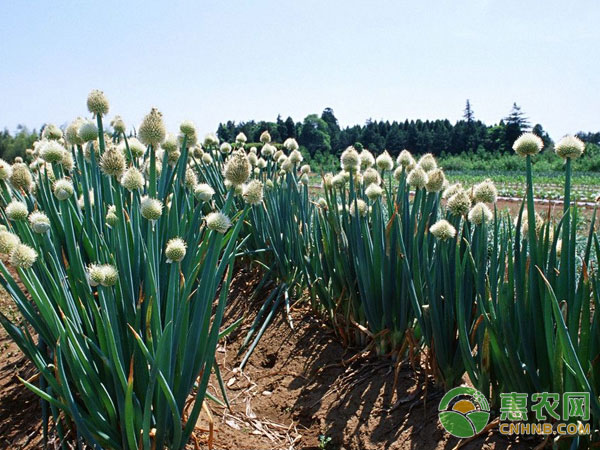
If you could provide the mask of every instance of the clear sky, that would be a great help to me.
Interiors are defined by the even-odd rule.
[[[477,118],[492,124],[508,114],[513,102],[517,102],[533,123],[542,123],[554,140],[569,132],[600,130],[600,1],[517,0],[363,1],[298,0],[214,1],[2,1],[0,35],[0,126],[13,130],[19,122],[35,128],[48,121],[60,125],[87,113],[84,100],[92,88],[104,90],[111,102],[109,118],[120,113],[128,125],[137,125],[153,105],[162,110],[169,129],[173,131],[183,119],[193,120],[201,133],[215,130],[219,122],[229,120],[274,120],[278,114],[298,120],[331,106],[342,126],[365,122],[367,118],[392,120],[449,118],[452,122],[460,118],[468,97]]]

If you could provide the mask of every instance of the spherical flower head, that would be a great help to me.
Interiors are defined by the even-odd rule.
[[[245,153],[243,150],[236,150],[227,161],[224,170],[224,176],[233,186],[241,185],[247,181],[250,176],[251,166]]]
[[[513,150],[518,154],[524,157],[530,155],[534,155],[538,153],[542,150],[543,146],[543,142],[541,138],[533,133],[523,133],[514,143],[513,146]]]
[[[361,170],[364,170],[371,167],[376,164],[375,163],[375,158],[372,153],[368,150],[364,149],[360,152],[359,156],[360,162],[360,166]]]
[[[377,170],[373,168],[369,167],[364,171],[362,175],[363,177],[363,183],[368,186],[372,184],[377,184],[378,186],[381,182],[381,178]]]
[[[17,163],[23,163],[23,158],[19,156],[18,156],[14,158],[14,162]]]
[[[245,134],[242,132],[240,132],[236,137],[235,139],[237,143],[242,144],[243,144],[247,142],[247,138]]]
[[[404,149],[405,150],[402,150],[397,158],[397,161],[398,165],[406,169],[415,165],[416,165],[416,163],[413,156],[412,155],[408,150]]]
[[[167,134],[165,139],[161,146],[168,154],[179,151],[177,137],[172,134],[168,133],[170,134]]]
[[[492,180],[487,179],[482,182],[478,184],[473,187],[473,198],[476,203],[480,202],[487,203],[496,203],[498,194],[498,192]]]
[[[206,148],[219,145],[219,140],[217,136],[213,133],[207,133],[205,137],[203,142],[203,146]]]
[[[521,218],[521,238],[528,238],[529,229],[528,216],[527,211],[523,211]],[[539,213],[535,212],[535,231],[537,236],[540,233],[544,225],[544,221],[542,217]],[[518,223],[518,215],[514,220],[514,226],[517,227]]]
[[[356,203],[354,200],[351,200],[349,208],[349,212],[351,216],[355,217],[356,215],[356,210],[358,210],[358,213],[360,217],[365,217],[368,211],[368,206],[366,202],[364,200],[360,199],[356,199]]]
[[[29,216],[29,220],[32,229],[35,233],[42,234],[46,233],[50,228],[50,222],[48,217],[43,212],[39,211],[33,211]]]
[[[256,165],[258,169],[265,169],[267,166],[267,162],[264,158],[260,157],[257,161]]]
[[[87,278],[90,286],[95,287],[103,283],[104,279],[104,272],[101,265],[92,264],[87,267]]]
[[[265,143],[262,148],[261,151],[261,155],[267,158],[274,155],[276,148],[272,145],[268,143]]]
[[[383,193],[383,189],[377,184],[376,183],[372,183],[367,186],[367,187],[365,191],[366,196],[371,200],[373,201],[380,197]]]
[[[428,192],[440,192],[443,188],[446,182],[446,179],[444,173],[441,169],[437,168],[427,173],[428,180],[425,187]]]
[[[64,154],[66,150],[59,142],[55,141],[49,141],[47,140],[42,142],[40,149],[40,157],[45,161],[49,163],[59,163],[63,160]]]
[[[177,263],[183,260],[186,254],[187,245],[183,239],[177,237],[169,240],[166,246],[165,255],[167,258],[167,263]]]
[[[348,171],[356,171],[360,166],[360,155],[353,146],[348,146],[342,153],[340,157],[341,165],[343,170]]]
[[[344,172],[341,172],[332,177],[331,181],[331,185],[334,187],[339,188],[343,188],[345,185],[347,181],[345,175],[344,177]]]
[[[204,153],[201,159],[204,164],[208,165],[213,163],[213,159],[211,155],[208,153]]]
[[[118,116],[115,116],[111,122],[111,125],[114,131],[119,134],[124,134],[126,130],[126,126],[121,116],[117,115]]]
[[[0,158],[0,180],[9,180],[12,174],[12,168],[10,164],[4,160]]]
[[[406,169],[404,167],[400,166],[399,166],[394,170],[393,175],[394,179],[398,181],[400,181]]]
[[[256,205],[261,203],[263,199],[263,183],[257,180],[252,180],[244,186],[242,195],[246,203],[252,205]]]
[[[442,241],[445,241],[454,238],[456,235],[456,229],[446,220],[441,219],[437,222],[431,226],[429,230],[434,237]]]
[[[105,220],[106,220],[106,222],[110,227],[114,227],[118,222],[118,217],[116,214],[116,209],[115,205],[111,205],[108,209]]]
[[[195,137],[196,135],[196,129],[194,124],[190,121],[185,121],[180,124],[180,132],[185,136],[188,138]]]
[[[57,140],[61,139],[63,135],[62,130],[55,125],[53,124],[47,124],[44,128],[42,134],[42,138],[44,139],[53,140]]]
[[[267,131],[269,130],[266,130],[262,132],[260,136],[260,142],[263,143],[270,143],[271,141],[271,137],[269,132]]]
[[[190,167],[187,167],[185,174],[184,183],[187,188],[193,191],[198,183],[198,179],[196,174],[194,170]]]
[[[38,255],[36,251],[31,247],[27,245],[23,244],[17,244],[13,249],[10,254],[10,263],[14,268],[18,268],[27,269],[31,268],[37,259]]]
[[[12,200],[5,208],[5,213],[9,220],[14,221],[26,220],[29,213],[28,209],[26,204],[20,201],[16,200]]]
[[[53,192],[55,196],[58,200],[62,201],[66,200],[73,195],[74,189],[72,182],[68,179],[62,178],[54,182],[53,188]]]
[[[385,151],[376,158],[376,164],[378,168],[382,171],[389,171],[393,169],[394,163],[392,158],[387,151],[386,149]]]
[[[289,162],[296,166],[296,165],[300,164],[303,160],[303,157],[299,150],[292,150],[288,158]]]
[[[247,155],[248,159],[248,160],[252,166],[256,166],[258,162],[258,158],[256,154],[251,152]]]
[[[222,154],[228,154],[232,151],[232,147],[229,143],[225,142],[221,144],[219,149]]]
[[[480,202],[474,205],[468,214],[468,220],[475,225],[480,225],[485,222],[489,222],[493,219],[493,214],[486,204]]]
[[[74,161],[71,152],[67,151],[63,152],[63,157],[60,163],[65,171],[70,172],[73,170],[74,166]]]
[[[69,144],[74,145],[80,145],[85,142],[79,137],[79,129],[83,122],[83,119],[77,118],[66,127],[65,134],[66,140]]]
[[[140,170],[135,167],[131,167],[126,170],[121,178],[121,185],[126,189],[130,191],[134,191],[143,189],[144,183],[144,177]]]
[[[88,96],[87,101],[87,108],[92,114],[102,116],[107,114],[109,110],[109,103],[107,98],[103,92],[99,90],[92,90]]]
[[[172,151],[174,152],[167,153],[167,164],[172,167],[175,167],[181,155],[182,154],[178,151]]]
[[[10,177],[10,182],[15,189],[22,189],[25,191],[29,192],[33,179],[32,175],[27,165],[21,162],[13,164],[12,169],[12,173]]]
[[[229,218],[224,214],[220,212],[211,212],[206,218],[206,223],[208,228],[224,235],[231,226],[231,222]]]
[[[141,142],[147,146],[151,145],[155,147],[161,144],[165,140],[166,134],[166,130],[163,122],[162,115],[156,108],[152,108],[149,114],[145,116],[138,130],[138,137]]]
[[[428,176],[423,167],[418,165],[413,169],[409,173],[407,179],[408,184],[413,187],[417,189],[421,189],[425,187],[428,181]]]
[[[300,171],[301,174],[310,174],[311,172],[311,168],[309,164],[305,164],[301,166]]]
[[[112,265],[108,264],[103,264],[105,265],[100,266],[100,271],[101,269],[103,275],[103,279],[101,282],[101,286],[108,287],[113,286],[117,283],[118,279],[118,272],[116,268]]]
[[[143,156],[146,150],[146,148],[137,138],[133,137],[129,138],[127,143],[131,152],[131,153],[134,158],[138,158]]]
[[[291,152],[299,149],[299,146],[297,142],[294,138],[288,138],[284,141],[283,145],[287,150]]]
[[[151,198],[147,196],[143,196],[140,202],[140,207],[142,216],[148,220],[152,221],[156,221],[161,217],[162,213],[163,205],[161,201],[157,199]]]
[[[110,176],[120,177],[123,173],[126,167],[126,163],[125,158],[122,152],[116,148],[117,147],[112,146],[102,154],[99,164],[101,170],[105,175]]]
[[[194,190],[194,196],[200,201],[205,202],[209,202],[212,198],[215,193],[214,189],[209,185],[205,183],[201,183],[196,186]]]
[[[460,183],[454,183],[450,185],[443,191],[442,196],[443,199],[448,199],[454,195],[456,193],[464,190],[462,184]]]
[[[20,244],[20,238],[15,234],[5,230],[1,230],[0,233],[0,254],[9,255],[16,246]]]
[[[585,143],[576,136],[565,136],[556,144],[555,149],[556,154],[560,157],[564,159],[576,159],[580,157],[583,153],[585,149]]]
[[[449,197],[447,203],[447,207],[451,214],[458,216],[463,216],[469,213],[472,203],[470,198],[468,194],[464,190],[460,190]]]
[[[437,163],[434,157],[431,153],[428,153],[424,155],[419,159],[418,164],[421,168],[427,172],[429,172],[436,168],[437,168]]]
[[[98,137],[98,129],[96,124],[91,121],[87,120],[79,122],[78,136],[80,141],[83,143],[86,142],[90,142],[96,140]]]
[[[273,189],[274,185],[273,181],[269,179],[265,181],[265,187],[267,190],[272,189]]]

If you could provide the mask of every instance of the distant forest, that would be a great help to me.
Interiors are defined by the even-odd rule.
[[[364,125],[357,125],[341,128],[332,108],[326,108],[320,115],[314,114],[309,115],[300,123],[289,117],[284,120],[280,115],[274,122],[260,121],[235,122],[231,121],[219,124],[217,131],[218,137],[223,141],[233,141],[238,133],[243,132],[247,137],[249,142],[259,142],[259,135],[267,129],[275,142],[282,142],[290,136],[297,140],[306,156],[315,161],[330,161],[337,157],[347,146],[352,145],[367,148],[375,152],[387,151],[396,156],[404,147],[417,154],[429,152],[438,155],[452,156],[464,153],[500,155],[510,151],[513,142],[523,131],[533,131],[543,139],[547,148],[554,144],[540,123],[531,126],[529,120],[519,106],[515,103],[507,116],[494,125],[487,125],[477,119],[469,101],[467,100],[462,119],[453,124],[448,120],[431,120],[379,121],[367,120]],[[30,148],[39,135],[37,131],[20,125],[13,136],[7,129],[0,133],[0,157],[10,162],[17,156],[24,156],[26,148]],[[600,132],[594,133],[578,133],[579,137],[589,144],[600,145]]]

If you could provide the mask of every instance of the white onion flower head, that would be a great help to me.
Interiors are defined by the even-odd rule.
[[[208,153],[204,153],[201,159],[204,164],[208,165],[213,163],[213,159],[211,155]]]
[[[126,162],[123,153],[114,146],[110,146],[100,157],[99,166],[101,170],[104,174],[108,176],[121,177],[126,167]]]
[[[291,164],[296,165],[300,164],[303,160],[303,157],[301,153],[297,150],[292,150],[288,158]]]
[[[194,192],[194,196],[200,201],[205,202],[209,202],[212,198],[215,193],[214,189],[209,185],[205,183],[200,183],[195,187]]]
[[[224,168],[224,176],[233,186],[244,184],[250,176],[251,170],[251,165],[244,151],[242,150],[236,150],[227,161]]]
[[[428,180],[425,187],[428,192],[440,192],[444,187],[446,180],[444,173],[441,169],[437,168],[428,172],[427,175]]]
[[[400,181],[402,177],[405,172],[405,168],[401,166],[399,166],[394,170],[393,175],[394,179],[395,179],[398,181]]]
[[[179,150],[178,142],[177,137],[170,133],[168,133],[165,138],[164,142],[161,144],[161,148],[169,154],[176,152]]]
[[[156,108],[152,108],[149,114],[145,116],[138,130],[138,138],[145,146],[151,145],[155,147],[163,143],[166,137],[166,130],[163,122],[162,115]]]
[[[126,130],[126,126],[123,120],[120,115],[116,115],[111,121],[111,125],[114,131],[119,134],[124,134]]]
[[[232,149],[232,147],[229,143],[225,142],[224,142],[220,145],[220,149],[221,153],[226,154],[230,153]]]
[[[258,158],[256,154],[251,152],[247,155],[248,160],[252,166],[256,166],[258,162]]]
[[[4,160],[0,158],[0,180],[9,180],[12,174],[12,168],[10,164]]]
[[[183,239],[178,237],[172,239],[168,241],[165,251],[165,255],[167,259],[166,263],[177,263],[183,260],[186,254],[187,245]]]
[[[206,218],[207,227],[211,230],[218,232],[224,235],[231,226],[231,222],[229,218],[224,214],[220,212],[211,212]]]
[[[388,150],[384,150],[384,152],[377,157],[376,160],[376,164],[379,169],[383,171],[390,171],[394,168],[394,163],[392,158],[387,151]]]
[[[521,218],[521,231],[522,237],[526,239],[528,238],[529,228],[528,215],[527,211],[523,211]],[[535,229],[536,235],[540,233],[542,229],[544,224],[544,220],[539,213],[535,212],[534,216],[535,218]],[[514,226],[517,227],[518,221],[518,214],[514,220]]]
[[[209,133],[207,135],[206,133],[203,143],[204,147],[210,147],[219,145],[219,140],[215,133]]]
[[[354,217],[356,216],[356,210],[358,210],[358,213],[360,217],[365,217],[369,209],[367,204],[364,200],[360,199],[356,199],[356,204],[354,200],[351,200],[349,211],[350,215]]]
[[[291,151],[298,150],[299,148],[299,146],[297,142],[294,138],[288,138],[284,141],[283,145],[287,150],[291,152]]]
[[[17,244],[12,250],[10,254],[10,263],[14,268],[18,268],[27,269],[31,268],[37,259],[38,255],[36,251],[31,247],[27,245],[23,244]]]
[[[135,167],[132,166],[126,170],[121,178],[121,184],[126,190],[132,191],[141,190],[144,186],[145,182],[144,177],[141,171]]]
[[[420,158],[417,164],[427,172],[428,172],[436,168],[437,168],[437,163],[434,157],[431,153],[427,153]]]
[[[456,192],[449,197],[446,204],[448,209],[452,215],[461,216],[467,215],[469,213],[472,203],[467,191],[461,190]]]
[[[402,150],[397,158],[397,163],[398,165],[407,169],[412,167],[417,164],[416,163],[414,158],[410,152],[408,150],[404,149],[405,150]]]
[[[73,195],[74,190],[72,182],[68,179],[62,178],[63,179],[56,180],[53,185],[53,192],[55,196],[58,200],[62,201],[66,200]]]
[[[271,179],[267,179],[265,183],[265,188],[269,190],[274,188],[274,183]]]
[[[35,233],[39,234],[43,234],[47,232],[50,228],[50,221],[48,217],[43,212],[39,211],[33,211],[29,216],[29,221],[32,229]]]
[[[356,171],[360,166],[360,155],[353,146],[348,146],[342,153],[340,157],[341,165],[343,170],[348,171]]]
[[[375,184],[379,185],[381,182],[381,178],[377,170],[371,167],[369,167],[364,171],[362,175],[363,177],[363,183],[368,186],[371,184]]]
[[[240,132],[236,137],[235,139],[237,143],[239,143],[243,144],[247,142],[247,138],[245,134],[242,132]]]
[[[370,183],[367,187],[365,191],[366,196],[371,200],[373,200],[373,201],[382,196],[383,192],[383,190],[379,185],[375,183]]]
[[[88,109],[92,114],[102,116],[107,114],[109,110],[109,103],[107,98],[103,92],[99,90],[92,90],[89,94],[87,100],[87,105]]]
[[[105,264],[99,267],[103,274],[103,279],[100,285],[107,287],[113,286],[117,283],[118,279],[118,272],[116,268],[112,265],[109,264]]]
[[[462,184],[459,182],[452,184],[445,188],[442,194],[442,198],[444,199],[448,199],[456,193],[464,190]]]
[[[303,174],[310,174],[311,172],[311,168],[309,164],[305,164],[301,166],[300,171]]]
[[[256,180],[252,180],[244,186],[242,195],[246,203],[252,205],[256,205],[261,203],[263,199],[263,182]]]
[[[83,122],[83,119],[79,117],[70,123],[67,127],[65,131],[65,137],[67,142],[72,145],[81,145],[85,142],[79,137],[79,130]]]
[[[533,133],[530,132],[522,134],[514,143],[513,146],[513,150],[518,154],[524,157],[530,155],[534,155],[538,153],[542,150],[543,146],[543,142],[541,138]]]
[[[409,185],[417,189],[421,189],[425,187],[428,181],[428,176],[423,167],[418,165],[410,171],[407,177],[407,181]]]
[[[190,138],[194,138],[196,135],[196,130],[195,126],[192,121],[187,120],[183,121],[180,125],[180,132],[189,139]]]
[[[17,235],[6,230],[0,230],[0,254],[9,255],[16,246],[20,244],[20,239]]]
[[[583,153],[585,149],[585,143],[576,136],[565,136],[556,144],[555,149],[556,154],[560,157],[564,159],[576,159],[580,157]]]
[[[320,197],[317,202],[318,206],[323,209],[328,209],[328,205],[326,199],[322,197]]]
[[[262,132],[259,139],[261,143],[270,143],[271,141],[271,137],[269,132],[267,131],[269,130],[266,130]]]
[[[43,139],[54,140],[58,140],[62,138],[63,136],[62,130],[55,125],[53,124],[47,124],[44,128],[42,133],[42,137]]]
[[[487,203],[496,203],[498,195],[498,192],[492,180],[487,179],[482,182],[478,184],[473,187],[473,199],[476,203],[480,202]]]
[[[291,159],[289,158],[285,158],[281,165],[281,170],[282,168],[283,172],[290,172],[293,170],[294,166]]]
[[[333,174],[332,174],[328,172],[323,175],[321,185],[322,188],[331,188],[333,185],[332,181],[333,179]]]
[[[456,229],[446,220],[442,219],[437,222],[431,226],[429,230],[434,237],[442,241],[445,241],[454,238],[456,235]]]
[[[260,169],[265,169],[267,166],[267,162],[264,158],[260,157],[257,161],[256,166]]]
[[[94,287],[98,286],[103,283],[104,279],[104,272],[101,265],[95,264],[90,264],[87,269],[87,276],[88,282],[90,286]]]
[[[486,204],[480,202],[474,205],[468,214],[468,220],[472,223],[476,225],[480,225],[485,222],[489,222],[493,219],[493,214]]]
[[[371,167],[376,164],[375,163],[375,158],[371,152],[367,149],[363,149],[359,154],[360,164],[361,171]]]
[[[132,155],[134,158],[138,158],[143,156],[146,151],[146,147],[136,138],[134,137],[130,137],[132,138],[128,138],[128,142],[127,142]]]
[[[81,122],[79,127],[78,134],[80,140],[84,142],[89,142],[93,141],[98,138],[98,129],[95,123],[89,120]]]
[[[261,151],[261,155],[268,158],[268,157],[273,156],[276,151],[276,147],[268,143],[265,143],[262,148]]]
[[[32,175],[27,165],[21,162],[22,163],[16,163],[12,165],[12,172],[10,176],[10,182],[14,188],[18,189],[22,189],[26,191],[30,191],[31,185],[33,181]]]
[[[157,199],[144,196],[141,200],[140,205],[141,213],[144,218],[153,222],[157,220],[161,217],[162,213],[163,205],[161,201]]]
[[[111,227],[115,227],[118,222],[118,217],[116,214],[116,207],[115,205],[111,205],[108,209],[105,219],[107,224]]]
[[[66,153],[66,150],[59,142],[52,140],[48,141],[44,141],[41,147],[40,152],[40,157],[45,161],[49,163],[61,163],[64,157],[64,153]]]
[[[5,207],[5,212],[8,219],[12,221],[17,221],[26,220],[29,213],[27,205],[23,202],[17,200],[13,200]]]

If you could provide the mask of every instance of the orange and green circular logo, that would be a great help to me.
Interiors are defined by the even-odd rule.
[[[468,438],[474,436],[482,431],[488,423],[490,415],[490,410],[488,402],[484,395],[480,392],[473,388],[464,386],[459,386],[448,391],[441,400],[439,407],[439,419],[446,431],[458,438]]]

